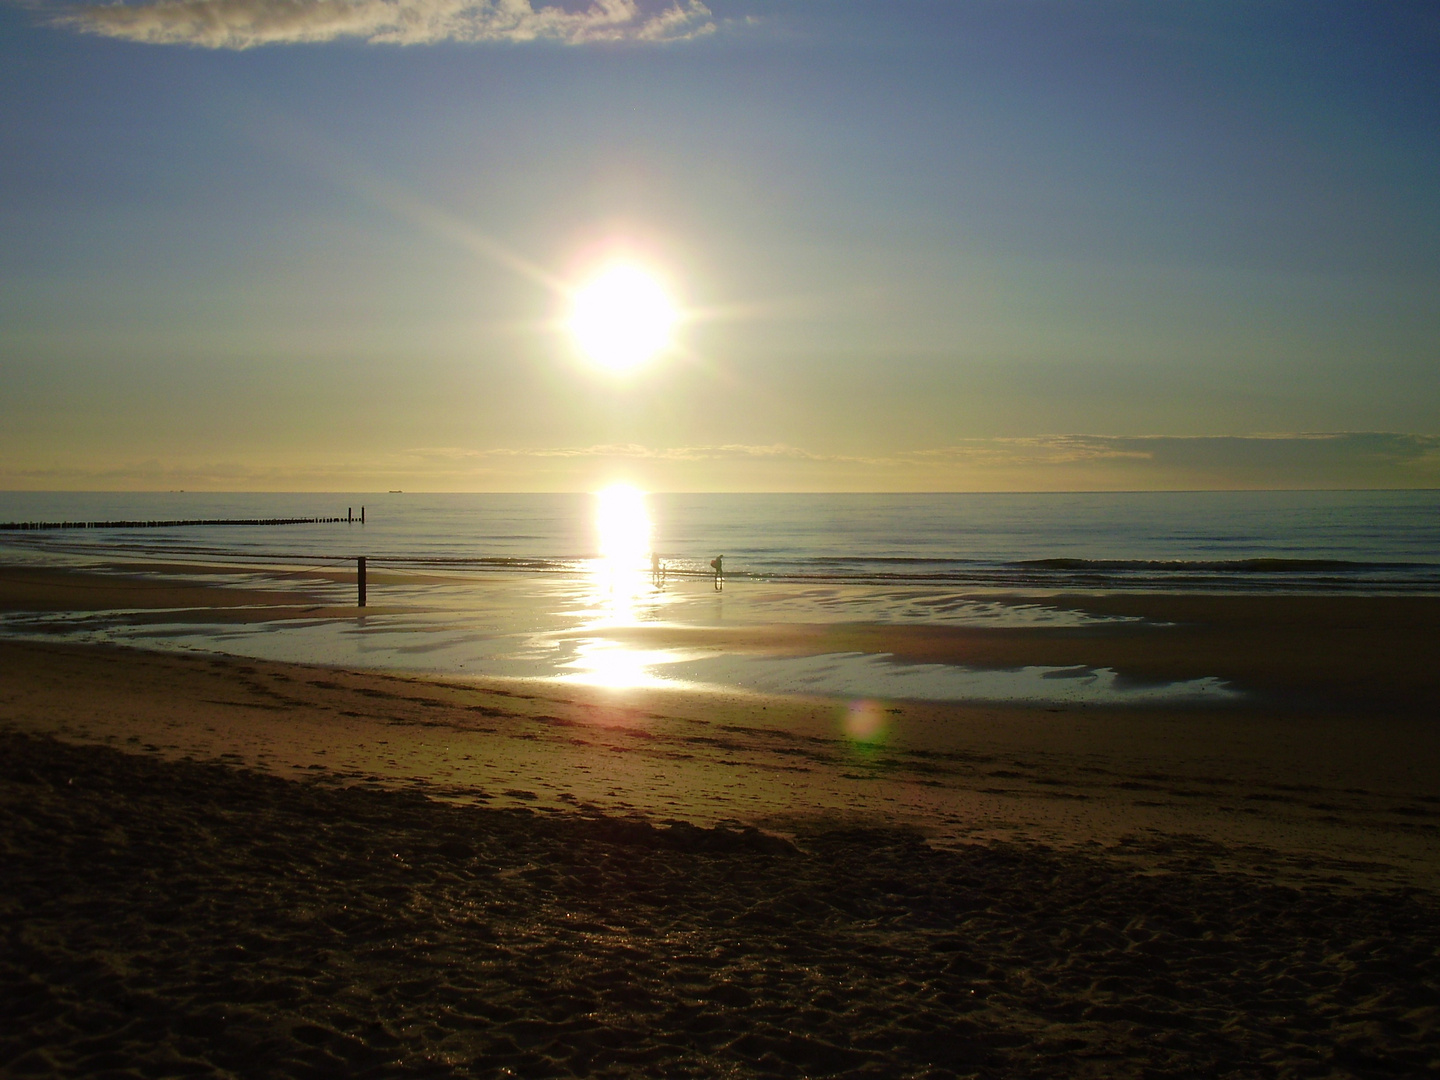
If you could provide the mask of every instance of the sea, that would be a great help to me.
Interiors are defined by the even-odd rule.
[[[903,583],[1032,589],[1433,592],[1440,588],[1440,491],[1379,491],[907,494],[657,494],[643,496],[653,547],[674,570],[703,571],[717,554],[730,578],[869,584]],[[355,516],[365,510],[365,525],[259,526],[0,532],[0,554],[8,560],[196,559],[272,563],[348,560],[360,556],[395,566],[571,570],[600,555],[595,494],[281,494],[0,492],[0,523],[139,521]]]
[[[75,567],[260,588],[306,588],[336,605],[354,605],[356,559],[366,558],[370,608],[364,616],[211,625],[191,611],[160,622],[128,612],[0,616],[0,636],[50,637],[450,675],[552,679],[601,685],[698,687],[930,700],[1131,701],[1222,696],[1231,691],[1216,679],[1166,687],[1135,686],[1107,670],[986,672],[946,665],[901,664],[882,654],[781,658],[637,648],[616,639],[616,627],[856,622],[1066,626],[1091,617],[1048,601],[1059,594],[1124,591],[1440,594],[1440,490],[939,494],[648,494],[620,487],[596,494],[248,493],[0,493],[0,526],[36,523],[102,526],[55,529],[0,529],[0,563]],[[340,518],[316,524],[138,527],[140,522]]]

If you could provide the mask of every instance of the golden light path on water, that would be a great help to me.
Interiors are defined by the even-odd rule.
[[[643,492],[629,485],[617,484],[596,493],[596,530],[600,557],[592,565],[586,605],[589,617],[586,630],[631,626],[646,620],[663,599],[652,546],[653,527]],[[636,649],[600,636],[577,641],[574,658],[565,665],[574,672],[567,680],[619,689],[674,684],[652,672],[656,665],[677,660],[674,653]]]

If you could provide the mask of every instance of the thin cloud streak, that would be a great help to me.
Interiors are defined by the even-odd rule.
[[[787,444],[724,444],[658,447],[635,443],[519,448],[416,447],[360,458],[137,461],[123,464],[26,465],[13,460],[0,467],[0,490],[134,490],[327,491],[401,488],[434,491],[586,491],[618,471],[657,491],[1034,491],[1440,487],[1440,434],[1352,432],[1186,437],[1107,436],[1075,434],[967,440],[961,444],[875,456],[819,452]]]
[[[412,449],[412,454],[450,459],[496,457],[575,458],[616,457],[650,460],[688,461],[768,458],[858,464],[896,468],[919,465],[1054,466],[1105,461],[1137,464],[1227,466],[1234,468],[1300,465],[1434,466],[1440,463],[1440,435],[1379,432],[1271,433],[1240,436],[1118,436],[1067,434],[972,439],[946,446],[875,456],[816,452],[787,444],[723,444],[676,447],[653,447],[632,443],[577,447],[465,449]]]
[[[705,461],[759,459],[782,459],[821,462],[840,462],[880,465],[897,464],[900,459],[855,456],[818,453],[781,443],[760,445],[734,444],[676,447],[652,447],[634,443],[620,444],[601,444],[579,447],[504,448],[476,450],[456,448],[421,448],[409,452],[418,456],[450,461],[491,458],[630,459],[644,461]]]
[[[582,10],[568,11],[557,5],[534,6],[530,0],[150,0],[73,8],[55,18],[58,23],[83,32],[151,44],[242,50],[264,45],[317,43],[352,37],[373,44],[416,45],[449,42],[473,43],[550,41],[570,45],[613,42],[664,43],[688,40],[715,32],[716,25],[709,9],[699,0],[676,0],[663,7],[631,0],[596,0]]]

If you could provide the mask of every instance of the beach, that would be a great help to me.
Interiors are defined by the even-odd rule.
[[[0,641],[9,928],[5,1069],[16,1075],[84,1075],[134,1067],[146,1075],[913,1076],[1421,1075],[1440,1064],[1435,1004],[1440,976],[1440,738],[1436,732],[1435,598],[1111,595],[1048,597],[1050,606],[1130,619],[1044,628],[816,625],[619,628],[612,635],[780,657],[870,650],[917,663],[1102,665],[1135,682],[1215,677],[1241,692],[1217,702],[1113,706],[869,700],[421,675],[44,640]],[[184,596],[137,578],[13,569],[0,574],[0,608],[77,610],[81,590],[114,589],[98,606],[245,620],[294,612],[358,619],[298,587],[287,596],[187,585]]]
[[[840,0],[14,0],[0,14],[0,1080],[1440,1080],[1440,6],[1433,2]]]

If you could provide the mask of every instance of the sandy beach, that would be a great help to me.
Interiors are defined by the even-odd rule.
[[[6,858],[3,1065],[8,1074],[643,1076],[1420,1076],[1440,1066],[1440,737],[1435,730],[1438,603],[1434,598],[1117,596],[1048,601],[1148,620],[1057,629],[812,626],[635,629],[642,637],[734,637],[725,647],[784,656],[852,649],[935,663],[1107,665],[1129,680],[1222,677],[1245,692],[1226,706],[1061,708],[617,690],[520,680],[448,679],[46,641],[0,641]],[[261,599],[191,584],[183,595],[112,574],[96,607],[205,609],[251,619]],[[26,570],[0,573],[0,609],[76,611],[88,576]],[[317,598],[300,589],[262,604],[314,612]]]
[[[0,4],[0,1080],[1440,1080],[1440,1],[830,0],[16,0]]]

